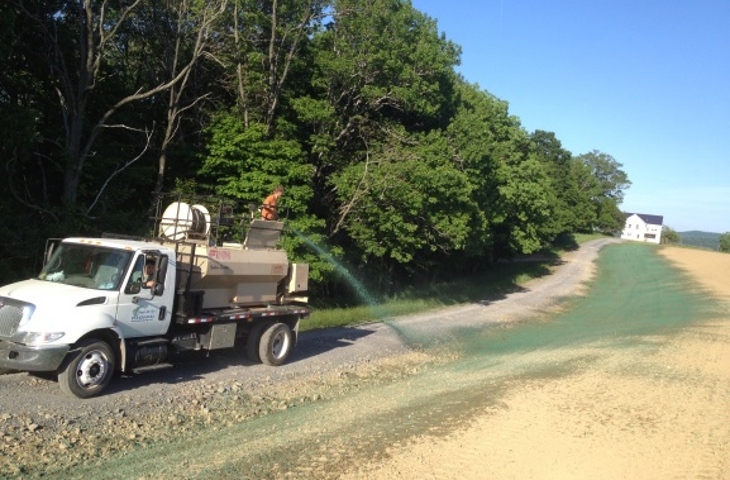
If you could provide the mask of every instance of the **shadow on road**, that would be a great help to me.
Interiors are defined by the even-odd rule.
[[[124,374],[115,378],[102,395],[110,395],[131,390],[153,384],[178,384],[199,380],[210,374],[232,367],[244,366],[251,369],[253,375],[270,375],[278,368],[283,368],[336,349],[351,346],[358,340],[375,333],[365,328],[349,327],[340,327],[330,329],[300,333],[298,344],[282,367],[271,367],[249,360],[245,352],[245,345],[240,345],[235,348],[210,351],[187,352],[171,356],[167,359],[173,366],[155,371],[149,371],[137,374]]]

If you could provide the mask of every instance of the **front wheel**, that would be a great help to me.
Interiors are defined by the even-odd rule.
[[[272,366],[278,366],[284,363],[289,355],[293,347],[293,334],[290,328],[285,323],[276,323],[267,328],[261,337],[259,344],[259,354],[262,362],[267,365]]]
[[[76,354],[59,374],[58,379],[61,390],[68,394],[81,398],[89,398],[97,395],[105,389],[113,376],[115,365],[115,356],[110,346],[105,342],[97,340],[88,340],[79,344]]]

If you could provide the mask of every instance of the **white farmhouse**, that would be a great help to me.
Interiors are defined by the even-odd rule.
[[[655,215],[632,213],[625,213],[626,217],[625,225],[620,238],[636,241],[649,242],[658,244],[661,243],[661,237],[663,220],[663,216]]]

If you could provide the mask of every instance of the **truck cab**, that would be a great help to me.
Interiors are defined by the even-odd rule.
[[[174,292],[174,258],[169,262],[173,252],[163,248],[151,249],[149,244],[116,240],[71,238],[60,243],[38,277],[0,288],[0,367],[13,370],[46,372],[59,370],[73,348],[86,343],[86,338],[98,338],[116,346],[123,339],[163,335],[168,331],[172,316]],[[143,284],[144,266],[148,259],[153,259],[157,266],[154,284],[148,287]],[[103,375],[86,372],[85,384],[107,381]]]

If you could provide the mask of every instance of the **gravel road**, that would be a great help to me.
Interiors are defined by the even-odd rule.
[[[441,309],[427,313],[390,319],[383,322],[302,333],[299,344],[285,366],[274,368],[250,363],[242,352],[217,352],[209,356],[198,354],[181,357],[173,368],[152,373],[116,378],[103,396],[82,401],[62,395],[54,378],[20,373],[0,374],[0,477],[38,476],[90,461],[99,455],[123,452],[172,435],[194,431],[200,425],[226,421],[239,421],[306,402],[315,402],[333,389],[346,388],[341,380],[353,374],[364,376],[400,375],[424,361],[415,339],[420,337],[437,338],[459,328],[511,322],[551,311],[564,298],[578,294],[593,273],[594,261],[600,249],[615,240],[604,239],[587,243],[566,255],[552,274],[531,282],[519,291],[497,299]]]

